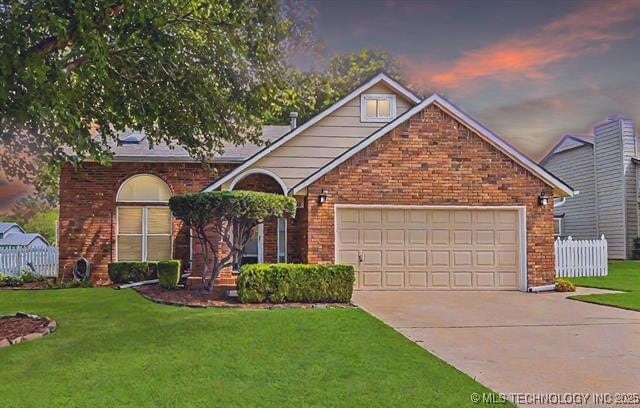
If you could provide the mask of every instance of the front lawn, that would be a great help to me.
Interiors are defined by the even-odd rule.
[[[640,311],[640,261],[610,261],[608,275],[603,277],[565,278],[579,286],[625,291],[628,293],[610,294],[577,295],[569,297],[572,299],[633,310]]]
[[[266,310],[195,309],[159,305],[145,300],[133,291],[104,289],[73,289],[48,291],[0,291],[0,315],[24,311],[49,316],[57,321],[59,330],[45,338],[0,349],[0,406],[339,406],[472,406],[470,394],[490,392],[474,380],[428,353],[373,317],[358,309],[308,309]]]

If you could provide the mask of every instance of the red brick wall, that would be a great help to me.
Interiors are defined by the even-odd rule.
[[[210,169],[203,168],[199,163],[129,163],[115,162],[109,168],[95,163],[86,163],[76,171],[72,166],[63,166],[60,178],[60,241],[60,276],[69,277],[73,262],[83,255],[91,262],[93,280],[100,282],[107,282],[107,264],[115,260],[116,202],[116,194],[121,184],[131,176],[144,173],[153,174],[163,179],[169,186],[173,194],[179,194],[198,191],[210,184],[219,176],[231,169],[229,165],[216,165],[217,175]],[[173,254],[175,259],[182,259],[186,266],[189,259],[189,244],[188,235],[179,221],[175,220],[173,224]]]
[[[528,283],[532,286],[554,283],[553,205],[543,207],[538,204],[538,196],[545,186],[543,182],[437,107],[430,106],[336,168],[309,187],[306,211],[308,212],[308,262],[334,262],[334,203],[364,204],[441,205],[525,205],[527,210],[527,237]],[[327,203],[318,205],[315,199],[323,189],[329,193]]]

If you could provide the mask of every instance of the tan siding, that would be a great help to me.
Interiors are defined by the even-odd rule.
[[[250,168],[262,168],[273,172],[283,179],[286,185],[290,188],[349,149],[384,125],[385,123],[360,122],[360,94],[343,106],[305,131],[253,164]],[[400,115],[409,109],[414,104],[396,93],[396,115]],[[392,89],[382,84],[376,84],[363,93],[380,93],[384,94],[395,93]]]

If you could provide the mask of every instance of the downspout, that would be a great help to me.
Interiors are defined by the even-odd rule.
[[[527,291],[533,293],[538,293],[542,292],[555,291],[556,286],[555,284],[551,284],[549,285],[545,285],[529,287]]]

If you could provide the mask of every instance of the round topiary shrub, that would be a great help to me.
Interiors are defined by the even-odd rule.
[[[575,285],[571,282],[566,280],[560,279],[556,279],[555,282],[556,288],[555,290],[559,292],[574,292],[577,290],[576,289]]]
[[[181,273],[181,264],[180,260],[170,260],[168,261],[164,261],[158,262],[157,266],[157,270],[159,282],[160,287],[167,289],[171,289],[175,288],[178,284],[180,279]]]

